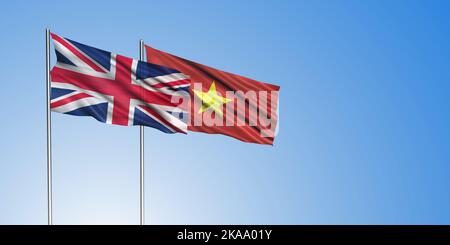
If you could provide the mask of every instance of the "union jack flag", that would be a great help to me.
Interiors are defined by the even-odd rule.
[[[186,101],[189,97],[188,91],[190,83],[189,77],[174,69],[144,62],[85,45],[51,33],[57,58],[57,62],[51,71],[51,111],[80,116],[91,116],[103,123],[122,125],[142,125],[155,128],[166,133],[187,133],[187,110]]]

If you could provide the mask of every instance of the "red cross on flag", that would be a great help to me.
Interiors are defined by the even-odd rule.
[[[85,45],[66,38],[61,37],[55,34],[51,34],[55,48],[57,62],[51,71],[51,111],[80,116],[90,116],[104,123],[120,125],[141,125],[155,128],[166,133],[187,133],[187,125],[186,120],[188,111],[182,105],[184,99],[190,99],[187,92],[191,82],[187,76],[174,69],[144,62]]]

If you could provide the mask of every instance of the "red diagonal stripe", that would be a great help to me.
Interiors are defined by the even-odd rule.
[[[70,44],[67,42],[62,38],[57,35],[52,33],[51,35],[53,40],[57,41],[58,42],[68,49],[75,55],[88,65],[93,69],[96,71],[100,72],[105,73],[105,72],[102,68],[98,66],[84,55],[81,53]]]
[[[72,96],[70,96],[64,99],[51,103],[51,108],[55,108],[68,103],[84,98],[91,97],[93,97],[89,95],[84,93],[80,93]]]
[[[182,80],[175,81],[164,83],[160,83],[152,85],[152,87],[157,88],[168,87],[172,87],[180,85],[186,85],[190,84],[190,79],[186,79]]]
[[[155,117],[159,120],[164,124],[171,128],[177,132],[185,134],[187,133],[181,130],[177,127],[175,126],[165,119],[160,115],[156,112],[150,108],[144,106],[140,106],[139,109],[143,109],[144,110],[150,114]]]

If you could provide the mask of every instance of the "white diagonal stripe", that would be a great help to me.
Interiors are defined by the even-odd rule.
[[[107,72],[109,71],[93,59],[88,55],[87,55],[77,47],[71,43],[71,42],[66,39],[62,37],[59,37],[62,39],[69,45],[80,53],[86,58],[88,59],[93,63],[100,68],[105,72]],[[70,52],[71,55],[75,55],[73,53],[66,48],[67,51]],[[90,69],[94,69],[92,67],[86,64]],[[68,54],[70,53],[61,53],[64,55]],[[84,61],[81,62],[85,63]]]

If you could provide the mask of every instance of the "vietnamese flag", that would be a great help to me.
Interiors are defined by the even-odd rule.
[[[278,118],[277,114],[279,86],[256,81],[248,78],[219,70],[185,59],[170,54],[145,45],[147,62],[170,67],[190,76],[191,84],[189,90],[191,111],[187,130],[212,134],[221,134],[233,137],[242,141],[261,144],[268,144],[273,145]]]

